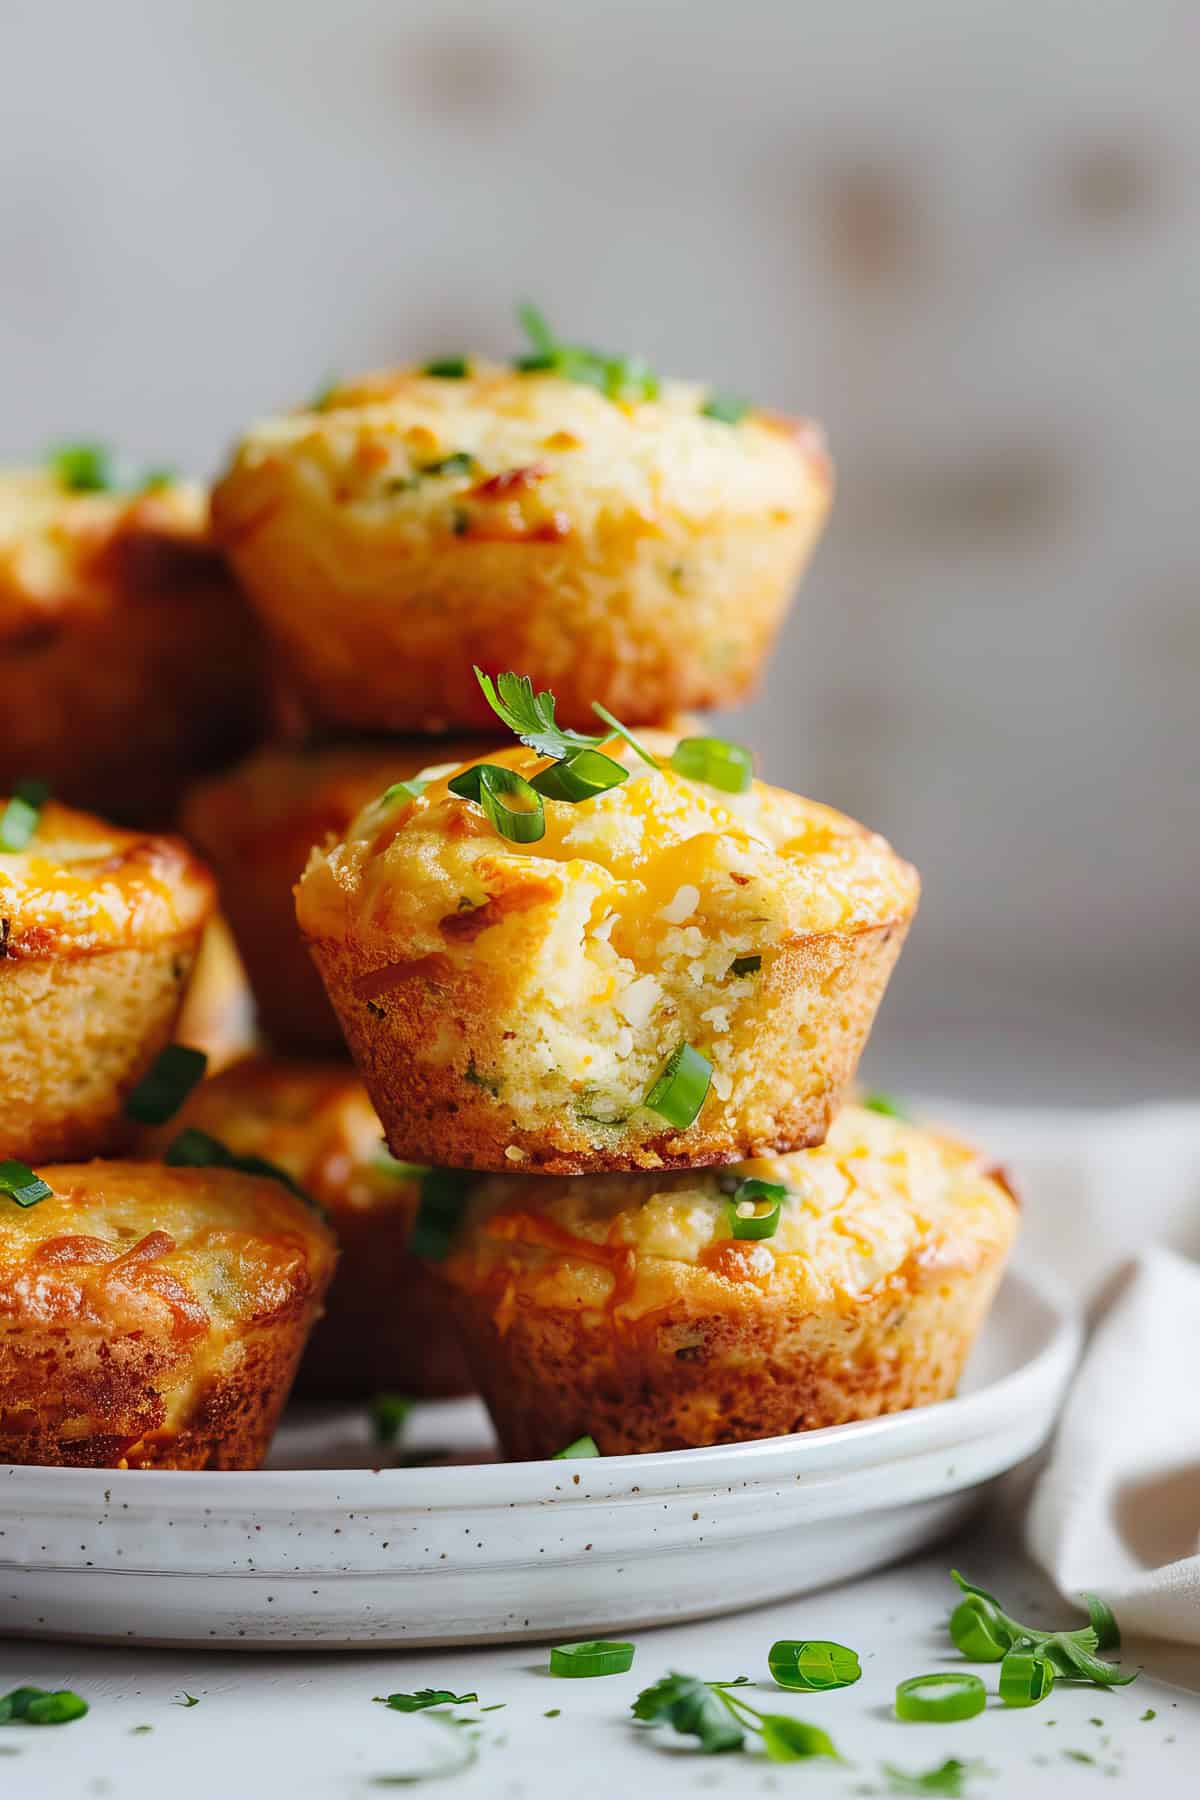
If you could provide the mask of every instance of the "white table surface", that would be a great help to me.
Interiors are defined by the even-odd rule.
[[[528,1645],[446,1652],[321,1654],[134,1651],[0,1639],[0,1682],[73,1687],[91,1702],[89,1717],[61,1728],[0,1728],[0,1793],[8,1800],[81,1795],[127,1800],[262,1800],[383,1794],[379,1778],[428,1767],[458,1748],[448,1727],[371,1704],[374,1695],[429,1686],[477,1692],[481,1706],[503,1702],[505,1709],[481,1715],[478,1762],[437,1790],[499,1800],[608,1800],[616,1794],[670,1796],[683,1794],[849,1796],[888,1792],[881,1761],[922,1772],[952,1756],[988,1765],[965,1789],[972,1800],[1017,1794],[1024,1800],[1124,1791],[1161,1800],[1196,1795],[1200,1765],[1200,1652],[1161,1644],[1126,1645],[1123,1658],[1143,1664],[1141,1678],[1126,1690],[1058,1688],[1044,1704],[1021,1713],[992,1704],[983,1716],[958,1725],[910,1725],[895,1721],[890,1703],[899,1678],[959,1663],[943,1625],[952,1593],[946,1571],[954,1562],[1030,1623],[1066,1622],[1063,1608],[994,1522],[980,1522],[960,1541],[896,1569],[814,1595],[708,1623],[637,1633],[635,1667],[626,1675],[573,1682],[549,1677],[544,1648]],[[628,1707],[637,1691],[671,1668],[715,1679],[745,1674],[762,1686],[746,1695],[761,1710],[785,1711],[825,1726],[853,1766],[767,1763],[760,1755],[699,1757],[674,1733],[630,1725]],[[766,1649],[779,1637],[831,1638],[859,1649],[865,1675],[853,1688],[825,1695],[784,1694],[769,1682]],[[178,1704],[185,1691],[199,1698],[194,1708]]]

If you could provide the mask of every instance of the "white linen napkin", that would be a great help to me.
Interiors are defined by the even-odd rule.
[[[1009,1168],[1025,1208],[1020,1259],[1049,1268],[1086,1303],[1098,1319],[1032,1497],[1027,1520],[1027,1546],[1065,1597],[1089,1590],[1108,1600],[1129,1632],[1200,1645],[1200,1260],[1200,1174],[1200,1106],[1154,1106],[1114,1112],[1017,1112],[931,1103],[921,1111],[959,1124]]]

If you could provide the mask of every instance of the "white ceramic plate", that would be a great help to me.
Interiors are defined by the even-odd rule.
[[[866,1422],[714,1449],[570,1462],[496,1463],[482,1411],[471,1401],[417,1409],[405,1440],[421,1447],[442,1444],[461,1460],[433,1467],[373,1469],[363,1419],[351,1413],[297,1416],[281,1430],[270,1468],[253,1474],[0,1468],[0,1613],[5,1631],[33,1635],[196,1646],[295,1647],[417,1646],[592,1633],[704,1617],[819,1587],[905,1555],[958,1525],[999,1475],[1039,1448],[1050,1429],[1078,1350],[1078,1326],[1069,1306],[1039,1276],[1009,1273],[957,1399]]]

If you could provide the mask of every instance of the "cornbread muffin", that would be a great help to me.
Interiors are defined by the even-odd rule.
[[[209,1073],[215,1075],[256,1048],[255,1007],[247,977],[225,917],[214,915],[205,929],[179,1017],[174,1039],[180,1043],[204,1052]]]
[[[0,852],[0,1158],[40,1160],[103,1155],[118,1146],[126,1130],[121,1104],[172,1034],[199,943],[215,902],[212,879],[181,840],[123,831],[89,815],[49,802],[42,808],[25,849]],[[7,802],[0,796],[0,820],[8,815]]]
[[[207,494],[194,484],[169,483],[143,492],[73,491],[50,469],[0,473],[0,680],[11,700],[0,737],[0,791],[26,776],[40,776],[64,800],[140,826],[171,823],[179,793],[190,777],[243,753],[261,733],[263,671],[257,627],[209,535]]]
[[[420,1172],[387,1157],[379,1121],[355,1072],[344,1067],[263,1059],[244,1062],[196,1088],[177,1117],[150,1141],[159,1151],[176,1132],[193,1126],[220,1140],[237,1156],[262,1157],[285,1171],[325,1208],[341,1250],[337,1276],[303,1362],[298,1386],[307,1395],[352,1398],[387,1389],[415,1396],[446,1396],[470,1391],[471,1381],[428,1266],[408,1254],[406,1244],[420,1198]]]
[[[705,390],[681,383],[664,383],[653,399],[619,400],[552,371],[524,372],[475,360],[462,379],[442,379],[411,369],[384,372],[334,390],[319,408],[257,423],[247,434],[213,497],[215,528],[316,721],[361,729],[418,732],[480,729],[490,724],[463,652],[488,669],[518,667],[555,691],[564,723],[586,724],[597,699],[631,723],[659,723],[674,710],[732,703],[753,683],[823,525],[831,498],[831,468],[816,426],[753,411],[733,423],[704,415]]]
[[[546,798],[544,835],[535,842],[511,842],[493,827],[481,806],[434,779],[419,796],[373,802],[356,817],[342,843],[314,851],[296,894],[299,921],[396,1156],[457,1167],[576,1173],[717,1163],[820,1141],[853,1072],[918,899],[918,876],[882,839],[827,807],[757,782],[738,795],[645,762],[613,740],[605,751],[630,770],[627,781],[579,804]],[[695,1120],[684,1128],[644,1103],[681,1045],[711,1066],[711,1083]],[[533,773],[543,760],[522,747],[490,758],[503,769]],[[650,753],[669,757],[672,739],[646,732]]]
[[[837,1116],[824,1146],[716,1171],[556,1180],[493,1176],[477,1184],[442,1274],[469,1358],[509,1458],[545,1458],[587,1432],[605,1455],[695,1447],[813,1429],[936,1401],[952,1394],[1001,1276],[1016,1228],[1018,1212],[1007,1188],[985,1170],[974,1150],[950,1139],[850,1105]],[[731,1236],[735,1215],[778,1204],[778,1224],[770,1237]],[[737,1187],[747,1176],[787,1192],[738,1201]]]
[[[182,815],[183,830],[212,864],[219,881],[223,904],[252,984],[262,1029],[275,1048],[300,1053],[345,1053],[340,1028],[296,925],[293,890],[314,845],[344,833],[354,816],[393,782],[411,778],[431,762],[456,764],[472,750],[466,743],[412,743],[262,748],[231,770],[197,786],[188,797]]]
[[[133,1163],[43,1166],[52,1195],[26,1208],[0,1200],[0,1463],[132,1468],[249,1469],[261,1464],[335,1263],[334,1240],[316,1213],[275,1180],[222,1169],[176,1169]]]

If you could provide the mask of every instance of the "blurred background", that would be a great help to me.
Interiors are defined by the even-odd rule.
[[[419,0],[123,0],[73,8],[11,0],[5,11],[5,102],[0,121],[0,452],[20,460],[57,438],[106,435],[139,457],[210,472],[247,418],[302,399],[339,371],[466,348],[509,352],[514,298],[534,297],[566,336],[643,354],[656,366],[824,420],[840,475],[834,516],[761,694],[727,724],[760,749],[767,775],[839,805],[881,829],[923,869],[926,898],[871,1047],[871,1074],[898,1087],[993,1098],[1112,1102],[1200,1088],[1200,533],[1197,529],[1197,339],[1200,316],[1200,12],[1169,0],[846,0],[835,6],[790,0]]]

